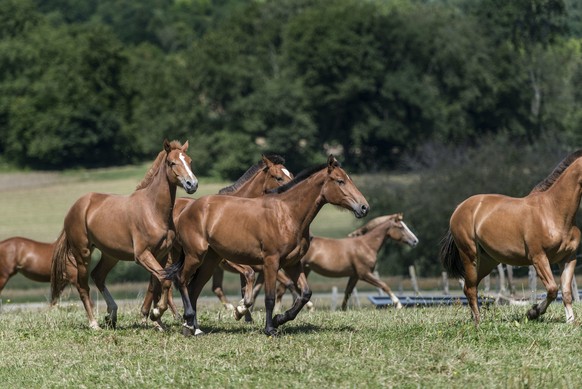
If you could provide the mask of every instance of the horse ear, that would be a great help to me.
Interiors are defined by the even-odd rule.
[[[397,219],[401,221],[403,220],[403,213],[398,213],[397,215]]]
[[[165,140],[164,138],[163,146],[165,151],[168,152],[171,150],[171,146],[170,143],[167,138]]]
[[[328,173],[332,173],[331,172],[337,165],[337,161],[333,155],[334,154],[330,154],[328,158]]]
[[[181,149],[184,152],[186,152],[189,146],[189,144],[188,139],[184,144]]]
[[[274,165],[272,161],[270,160],[263,154],[262,156],[262,160],[265,165],[264,169],[262,169],[266,171]]]

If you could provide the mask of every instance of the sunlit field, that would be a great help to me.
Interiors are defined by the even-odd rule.
[[[263,335],[264,313],[260,308],[254,312],[255,322],[251,325],[236,321],[216,302],[202,303],[199,316],[201,327],[208,334],[194,338],[186,338],[181,335],[180,324],[167,315],[165,320],[169,328],[165,334],[140,324],[137,301],[121,305],[118,329],[88,330],[84,310],[76,305],[54,309],[42,308],[38,311],[3,312],[0,316],[1,357],[0,376],[4,387],[17,388],[46,387],[209,387],[353,388],[384,387],[413,388],[573,388],[582,386],[580,350],[581,328],[579,324],[566,325],[561,305],[553,304],[540,322],[525,322],[524,307],[492,306],[484,309],[484,321],[477,329],[469,318],[468,307],[460,306],[377,310],[372,308],[353,309],[346,312],[330,311],[323,302],[312,312],[301,312],[297,319],[281,327],[280,336],[273,338]],[[582,314],[581,304],[575,304],[576,315]]]

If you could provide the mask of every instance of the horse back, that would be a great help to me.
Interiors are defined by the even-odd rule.
[[[262,259],[267,255],[282,251],[291,245],[291,241],[297,243],[297,237],[292,235],[291,229],[280,216],[282,211],[276,205],[270,206],[265,202],[263,197],[255,198],[245,198],[223,195],[208,195],[200,198],[188,205],[182,212],[175,223],[179,237],[186,247],[195,247],[203,252],[206,248],[202,245],[207,245],[223,257],[238,263],[242,263],[251,265],[262,264]]]
[[[46,282],[50,281],[51,260],[54,246],[52,243],[44,243],[21,237],[13,237],[0,242],[0,273],[10,276],[19,272],[28,278],[40,282]]]
[[[355,267],[359,267],[362,262],[362,257],[358,255],[358,251],[366,248],[358,245],[359,239],[353,238],[336,239],[319,237],[312,237],[310,244],[309,249],[301,261],[304,266],[310,268],[317,273],[329,277],[343,277],[353,275]]]

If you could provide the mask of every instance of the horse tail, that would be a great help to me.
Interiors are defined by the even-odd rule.
[[[440,256],[440,260],[448,275],[454,278],[465,278],[465,271],[460,255],[459,250],[454,240],[450,228],[447,233],[443,238],[441,242]]]
[[[180,250],[180,254],[178,260],[176,261],[175,262],[172,258],[172,264],[164,269],[165,273],[165,278],[166,280],[170,280],[177,281],[179,274],[181,273],[184,266],[185,260],[185,255],[183,251],[184,250]]]
[[[61,294],[68,282],[67,279],[67,262],[69,258],[72,258],[72,253],[70,245],[68,241],[66,232],[63,229],[54,246],[51,267],[51,300],[52,304],[56,303]]]

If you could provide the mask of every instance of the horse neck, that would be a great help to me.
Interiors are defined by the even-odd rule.
[[[576,216],[580,203],[582,195],[582,188],[580,184],[582,177],[582,171],[580,168],[580,164],[577,160],[570,168],[566,169],[554,184],[546,191],[541,193],[551,199],[553,206],[557,208],[559,215],[563,215],[564,219],[566,225],[571,225],[575,223]]]
[[[262,195],[264,191],[264,181],[262,178],[265,176],[261,169],[258,173],[253,176],[242,185],[236,190],[229,194],[233,196],[249,198],[258,197]]]
[[[276,196],[289,205],[289,215],[291,219],[298,222],[300,231],[308,234],[309,226],[320,210],[327,202],[321,194],[326,176],[326,170],[322,170],[301,182],[292,188],[285,192]]]
[[[153,179],[147,187],[143,188],[144,193],[159,214],[166,220],[172,221],[172,212],[176,196],[176,185],[170,183],[167,177],[166,171],[167,167],[163,162],[160,166]]]
[[[365,234],[361,236],[363,242],[369,247],[377,252],[382,247],[384,243],[387,239],[387,232],[393,225],[391,221],[378,226]]]

